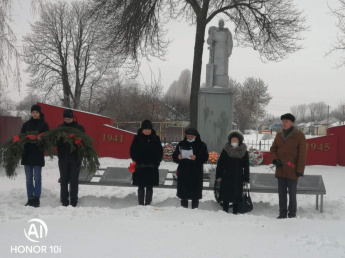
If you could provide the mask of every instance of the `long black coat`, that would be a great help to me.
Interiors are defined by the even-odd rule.
[[[41,148],[35,143],[26,143],[22,154],[21,165],[35,166],[39,166],[43,167],[45,165],[44,154],[44,150]],[[44,120],[44,116],[42,113],[40,119],[35,119],[31,118],[31,119],[24,123],[21,129],[21,133],[24,133],[36,131],[40,134],[49,130],[49,126],[48,125]]]
[[[177,188],[177,196],[181,199],[202,199],[203,177],[203,165],[208,159],[208,152],[207,147],[205,143],[201,141],[200,136],[197,136],[194,142],[188,142],[186,138],[177,145],[175,150],[173,154],[173,161],[179,164],[177,170],[178,175]],[[185,159],[178,160],[178,156],[180,153],[180,149],[190,150],[192,147],[193,155],[197,156],[195,160]]]
[[[155,130],[151,129],[151,134],[147,136],[142,133],[142,129],[139,129],[137,134],[134,138],[130,148],[130,155],[132,160],[136,162],[136,168],[134,173],[132,177],[133,181],[133,185],[142,186],[158,186],[159,182],[159,172],[158,168],[162,159],[163,155],[163,149],[160,140],[159,136],[157,136]]]
[[[58,156],[59,160],[71,159],[75,160],[79,160],[81,158],[77,156],[77,150],[70,152],[70,148],[67,144],[63,143],[61,140],[57,142],[57,148]],[[85,130],[83,126],[79,124],[75,121],[74,121],[70,123],[64,123],[58,126],[59,128],[63,127],[70,128],[74,128],[78,129],[83,132],[85,132]]]
[[[248,153],[244,147],[246,145],[242,146],[243,156],[239,157],[230,156],[224,148],[218,161],[216,171],[216,179],[222,178],[220,185],[220,193],[219,200],[225,202],[231,202],[237,204],[242,195],[243,191],[243,182],[249,182],[249,158]],[[228,146],[229,149],[233,147]],[[240,146],[236,148],[242,148]]]

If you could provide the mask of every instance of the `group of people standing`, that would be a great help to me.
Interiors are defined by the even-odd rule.
[[[185,131],[185,138],[178,143],[173,154],[173,161],[178,164],[177,171],[177,196],[181,201],[181,206],[187,208],[190,200],[192,209],[198,208],[200,199],[202,199],[203,179],[203,164],[208,161],[208,152],[206,144],[202,141],[200,135],[196,129],[188,127]],[[136,168],[133,174],[133,185],[138,185],[138,199],[139,205],[150,205],[152,199],[153,187],[159,185],[159,166],[163,156],[163,149],[160,140],[152,126],[152,123],[148,120],[144,120],[137,134],[134,138],[130,150],[130,155],[133,161],[136,162]],[[236,205],[242,196],[243,188],[243,184],[249,183],[249,161],[247,148],[243,141],[243,135],[238,131],[231,131],[228,138],[229,142],[225,146],[220,156],[217,167],[216,178],[220,181],[221,187],[220,198],[224,203],[223,207],[224,211],[228,212],[230,203],[233,203],[233,213],[237,214]]]
[[[294,126],[295,117],[289,113],[281,116],[283,131],[277,134],[270,150],[271,158],[276,168],[275,175],[278,181],[279,203],[279,219],[296,217],[297,204],[296,199],[297,180],[304,174],[306,154],[306,143],[304,134]],[[243,134],[235,129],[228,134],[228,139],[219,157],[216,169],[216,180],[220,183],[219,199],[223,204],[223,211],[229,212],[230,203],[232,203],[232,214],[238,214],[238,204],[242,198],[243,186],[249,184],[250,174],[249,157]],[[173,161],[178,164],[177,171],[177,197],[180,198],[182,207],[188,208],[188,201],[191,200],[192,209],[198,208],[200,199],[202,199],[203,179],[203,164],[207,162],[209,156],[206,144],[202,140],[197,130],[193,128],[186,128],[184,139],[178,143],[173,154]],[[130,156],[136,164],[133,176],[133,185],[138,186],[138,205],[150,205],[153,197],[153,187],[159,185],[159,168],[163,155],[163,148],[159,137],[154,129],[151,121],[145,119],[134,138],[130,148]],[[78,181],[81,163],[75,151],[71,152],[68,145],[60,140],[57,145],[60,175],[61,202],[63,206],[71,205],[76,208],[78,201]],[[33,143],[27,143],[24,147],[21,164],[24,165],[28,200],[26,206],[40,207],[40,200],[42,180],[41,170],[44,165],[44,151],[37,145]],[[31,109],[31,119],[24,123],[20,133],[36,131],[40,134],[49,131],[49,126],[44,120],[44,116],[39,105],[33,105]],[[78,124],[74,119],[73,111],[66,108],[63,112],[63,123],[58,127],[73,127],[85,133],[84,127]],[[289,194],[289,205],[287,200]]]
[[[304,174],[306,155],[306,142],[304,134],[294,126],[295,118],[292,114],[288,113],[281,116],[282,124],[282,131],[277,133],[269,153],[276,168],[275,176],[278,181],[279,205],[279,214],[278,219],[291,218],[296,218],[297,203],[296,199],[297,181]],[[250,169],[248,152],[243,135],[240,131],[234,130],[228,133],[228,142],[226,142],[218,160],[216,170],[216,180],[220,183],[219,199],[223,204],[223,210],[229,213],[230,203],[232,204],[232,214],[238,214],[238,205],[241,200],[244,186],[250,183]],[[188,208],[188,201],[191,200],[191,209],[198,208],[200,199],[202,199],[203,179],[203,165],[208,159],[208,152],[206,144],[202,141],[200,135],[195,128],[187,128],[184,139],[178,143],[173,154],[173,161],[178,164],[177,171],[177,197],[180,198],[182,207]],[[136,168],[133,174],[133,185],[138,185],[138,199],[139,205],[150,205],[152,200],[153,187],[159,185],[159,167],[163,154],[163,149],[160,140],[152,126],[150,120],[144,120],[137,134],[134,138],[130,150],[130,156],[136,163]],[[289,203],[286,199],[289,194]]]
[[[70,148],[61,139],[57,143],[58,160],[60,175],[60,192],[61,202],[63,206],[71,205],[76,208],[78,201],[78,182],[81,164],[80,159],[76,156],[76,151],[70,152]],[[21,163],[24,167],[26,178],[26,185],[28,201],[24,206],[40,207],[40,202],[42,183],[42,168],[45,164],[44,155],[44,150],[38,145],[34,143],[25,143],[22,155]],[[21,129],[21,133],[37,132],[39,134],[49,131],[49,127],[45,120],[44,115],[41,111],[41,106],[37,105],[33,105],[31,108],[31,117],[28,121],[24,123]],[[74,119],[74,115],[72,109],[65,109],[63,112],[63,123],[58,127],[73,127],[85,133],[84,127],[78,124]]]

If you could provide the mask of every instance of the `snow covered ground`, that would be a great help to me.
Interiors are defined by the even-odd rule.
[[[56,158],[50,162],[47,158],[46,166],[43,170],[43,187],[40,208],[24,207],[26,201],[25,178],[23,166],[18,168],[18,176],[13,180],[8,179],[0,169],[0,257],[314,257],[345,257],[345,167],[311,166],[306,167],[306,174],[322,175],[327,192],[324,198],[324,213],[319,213],[315,208],[315,196],[298,195],[298,215],[296,219],[277,220],[278,210],[278,199],[276,194],[251,193],[255,208],[251,213],[242,215],[225,214],[214,200],[213,192],[204,190],[199,209],[182,209],[176,195],[176,190],[168,189],[154,189],[153,205],[144,207],[137,205],[136,187],[80,186],[78,208],[61,207],[59,201],[59,185],[57,181],[59,176]],[[121,160],[110,158],[101,158],[102,167],[113,166],[128,167],[130,160]],[[32,219],[40,219],[47,225],[48,233],[42,227],[42,234],[38,223],[27,222]],[[267,166],[253,167],[252,172],[273,173],[268,171]],[[28,240],[24,232],[34,237],[36,228],[39,242],[35,243]],[[175,168],[177,164],[162,162],[161,167],[171,169]]]

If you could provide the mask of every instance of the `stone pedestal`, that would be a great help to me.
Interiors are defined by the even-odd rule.
[[[209,88],[200,88],[199,92],[198,101],[198,130],[201,136],[202,141],[203,141],[207,144],[208,152],[212,151],[221,152],[227,140],[228,133],[232,130],[233,114],[233,101],[232,94],[229,88],[221,88],[217,87]]]

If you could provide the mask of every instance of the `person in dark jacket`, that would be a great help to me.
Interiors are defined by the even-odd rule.
[[[244,138],[242,132],[234,130],[229,133],[228,137],[228,141],[225,145],[222,151],[217,164],[216,173],[216,180],[220,181],[219,199],[223,202],[223,210],[228,213],[229,207],[229,202],[233,203],[233,214],[238,214],[238,203],[242,197],[243,189],[243,185],[248,185],[250,177],[249,158],[247,147],[243,142]]]
[[[45,164],[44,154],[44,150],[39,147],[36,143],[26,143],[23,152],[22,156],[21,163],[24,167],[26,176],[26,184],[28,200],[25,206],[40,207],[40,200],[42,181],[42,175],[41,177],[42,168]],[[34,131],[40,134],[45,132],[49,130],[49,126],[44,120],[44,115],[41,111],[41,107],[38,105],[33,105],[31,108],[31,113],[32,117],[28,121],[24,123],[21,129],[21,133],[34,132]]]
[[[78,182],[81,165],[81,160],[78,156],[76,150],[70,152],[70,147],[60,141],[57,145],[58,155],[58,162],[60,173],[60,187],[61,191],[60,193],[61,201],[62,205],[67,207],[70,203],[73,207],[76,207],[78,202]],[[63,114],[64,123],[58,126],[60,127],[73,128],[78,129],[83,132],[86,132],[83,126],[74,121],[74,115],[72,109],[64,109]],[[70,191],[69,193],[68,183],[70,186]]]
[[[156,132],[153,128],[150,120],[144,120],[141,124],[141,126],[137,133],[134,137],[130,150],[130,154],[132,159],[136,164],[135,171],[133,174],[133,185],[138,185],[138,199],[139,205],[150,205],[152,201],[153,190],[153,186],[158,186],[159,182],[159,171],[158,169],[163,157],[163,148],[159,137]]]
[[[136,166],[135,171],[132,176],[133,181],[133,185],[138,186],[138,199],[139,205],[150,205],[152,201],[153,191],[153,186],[159,186],[159,171],[158,169],[163,156],[163,149],[160,140],[159,136],[156,135],[156,132],[153,128],[151,121],[145,119],[141,124],[141,128],[139,129],[137,134],[134,138],[130,148],[130,155],[133,161],[136,162]]]
[[[181,200],[181,206],[188,208],[188,200],[192,200],[192,209],[198,208],[199,203],[199,199],[202,199],[203,177],[203,165],[208,159],[208,152],[206,144],[202,142],[199,134],[197,130],[193,128],[187,128],[185,131],[185,136],[184,140],[179,142],[175,149],[173,154],[173,158],[174,162],[178,163],[177,174],[178,179],[177,182],[177,195]]]

